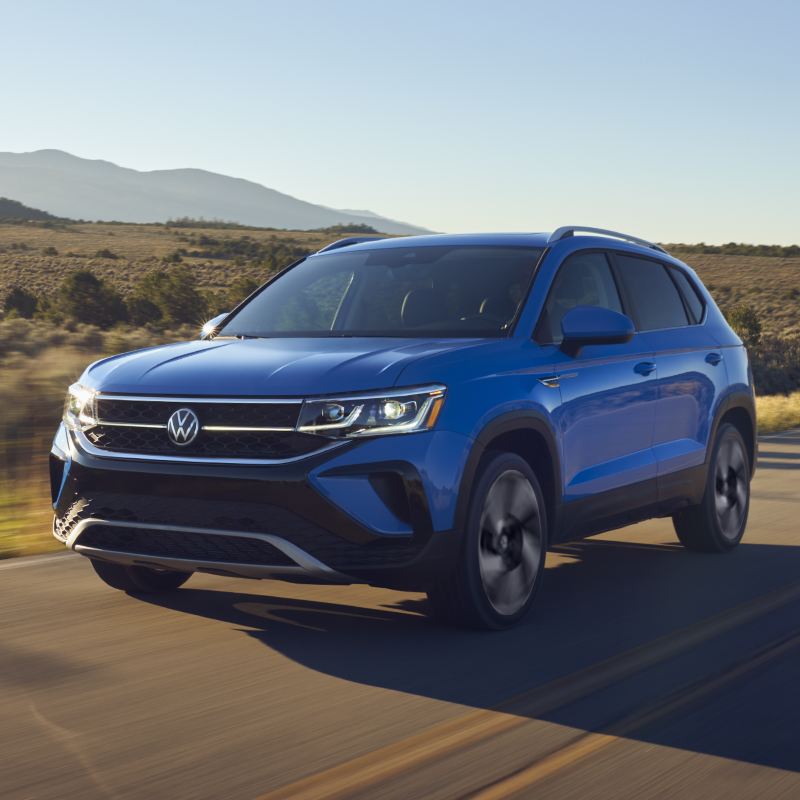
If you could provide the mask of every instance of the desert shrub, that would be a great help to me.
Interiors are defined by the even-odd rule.
[[[264,265],[270,271],[282,268],[293,262],[310,254],[311,250],[294,239],[286,239],[279,241],[261,241],[247,235],[233,237],[229,236],[218,238],[202,234],[189,234],[184,239],[193,249],[185,248],[185,254],[195,258],[234,260],[239,266],[251,261]]]
[[[137,312],[152,315],[157,308],[159,312],[159,318],[146,321],[160,321],[167,324],[201,324],[207,314],[208,309],[206,296],[197,289],[195,280],[190,270],[185,267],[179,267],[166,271],[152,271],[139,281],[135,288],[129,303],[136,304]]]
[[[58,249],[53,246],[48,246],[42,249],[42,254],[46,256],[58,256]]]
[[[97,258],[110,259],[115,260],[120,257],[118,255],[108,248],[104,248],[96,251],[95,256]]]
[[[253,279],[245,277],[239,277],[230,286],[225,294],[225,301],[227,308],[222,310],[231,310],[245,299],[257,289],[261,284],[257,281]]]
[[[761,339],[762,331],[762,326],[757,311],[752,305],[745,303],[738,303],[727,311],[726,316],[729,323],[747,346],[750,347],[757,345]]]
[[[696,254],[720,254],[725,255],[748,256],[793,257],[800,255],[800,245],[790,245],[786,246],[778,245],[752,244],[732,242],[720,245],[710,245],[702,242],[697,244],[685,244],[677,243],[664,245],[668,250],[678,252]]]
[[[800,389],[800,338],[763,337],[758,343],[748,349],[754,376],[754,381],[757,393],[764,394],[788,393]]]
[[[21,287],[15,286],[9,292],[4,301],[4,311],[8,314],[13,314],[26,319],[32,318],[36,312],[39,304],[38,298],[32,293]]]
[[[140,326],[158,322],[162,319],[162,314],[161,310],[157,304],[147,297],[138,294],[128,298],[127,303],[129,321],[135,325]]]
[[[78,270],[67,276],[59,287],[56,297],[50,301],[50,310],[55,313],[60,312],[69,319],[104,328],[108,328],[119,322],[127,321],[127,308],[119,293],[89,270]]]
[[[373,227],[362,223],[353,223],[349,224],[340,224],[322,228],[314,229],[316,232],[327,233],[336,235],[341,234],[377,234],[380,232]]]

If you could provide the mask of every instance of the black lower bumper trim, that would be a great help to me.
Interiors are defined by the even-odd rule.
[[[80,537],[80,545],[112,552],[130,552],[148,556],[180,559],[277,566],[294,566],[295,562],[271,544],[261,540],[230,535],[218,536],[186,531],[167,531],[115,526],[92,525]]]

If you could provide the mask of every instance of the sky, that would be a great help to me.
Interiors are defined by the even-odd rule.
[[[141,170],[196,167],[252,180],[305,200],[339,208],[365,209],[440,231],[549,230],[567,223],[625,230],[660,242],[800,243],[800,2],[793,0],[538,2],[452,0],[359,1],[249,0],[114,3],[81,1],[0,0],[0,152],[55,148]]]

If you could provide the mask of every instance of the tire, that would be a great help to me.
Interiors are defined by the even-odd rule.
[[[680,511],[673,516],[674,528],[681,543],[688,549],[699,552],[716,553],[728,552],[739,544],[745,531],[749,510],[751,472],[747,448],[738,428],[725,422],[719,429],[710,458],[704,495],[700,503]]]
[[[450,573],[427,591],[429,611],[433,617],[450,624],[487,630],[507,629],[520,621],[530,609],[541,582],[547,548],[547,522],[543,495],[536,475],[525,460],[513,453],[493,453],[486,459],[474,485],[458,560]]]
[[[113,588],[132,594],[145,594],[170,592],[179,588],[191,577],[192,573],[167,570],[159,570],[138,566],[129,566],[91,559],[92,566],[97,574],[105,583]]]

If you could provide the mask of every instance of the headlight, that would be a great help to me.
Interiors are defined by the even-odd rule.
[[[405,433],[433,428],[444,401],[445,387],[436,385],[418,389],[394,390],[381,394],[358,395],[327,399],[313,399],[304,401],[297,427],[297,431],[339,438]]]
[[[96,392],[75,382],[69,387],[64,407],[63,420],[67,427],[73,430],[86,430],[96,424],[95,403]]]

